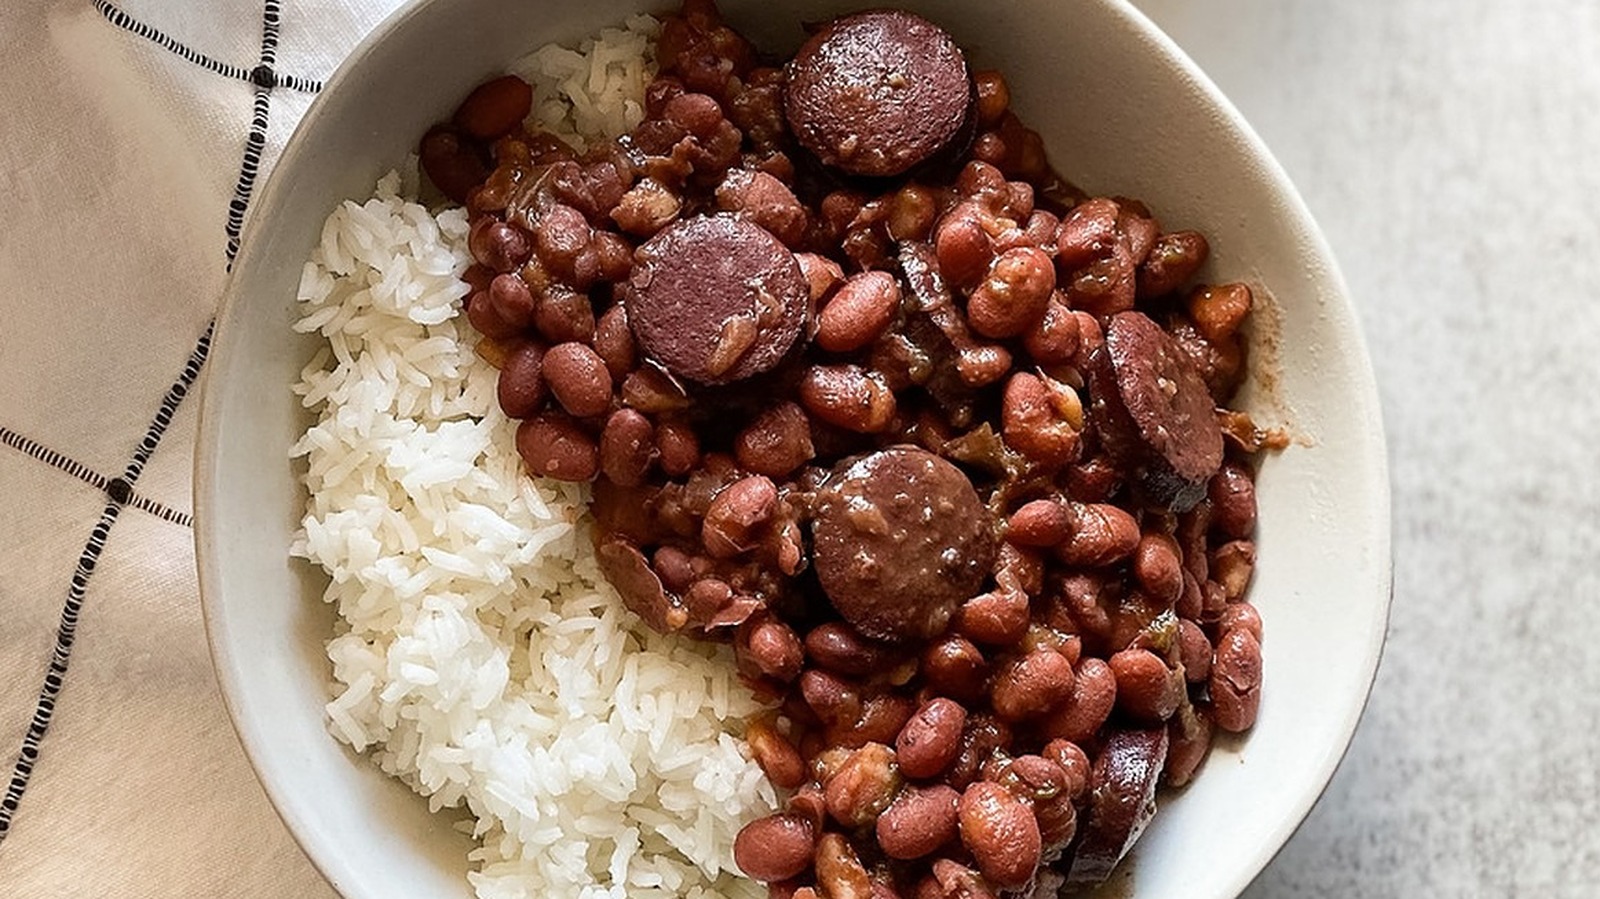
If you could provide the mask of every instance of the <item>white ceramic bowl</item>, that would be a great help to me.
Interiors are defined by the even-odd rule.
[[[1385,453],[1374,383],[1353,311],[1328,248],[1286,177],[1236,111],[1166,37],[1122,0],[908,0],[903,4],[944,25],[981,65],[1005,69],[1019,113],[1043,134],[1058,170],[1087,190],[1140,197],[1171,227],[1200,228],[1214,247],[1208,279],[1250,281],[1271,298],[1256,330],[1254,352],[1263,373],[1245,392],[1245,405],[1266,421],[1288,423],[1303,440],[1265,464],[1259,478],[1260,563],[1252,594],[1266,621],[1264,697],[1254,732],[1217,750],[1193,786],[1164,804],[1116,894],[1137,897],[1232,897],[1243,889],[1294,831],[1330,778],[1356,727],[1378,662],[1390,595],[1389,508]],[[429,124],[446,116],[474,84],[540,43],[575,39],[655,4],[646,0],[420,0],[393,15],[355,50],[312,106],[256,200],[217,329],[205,390],[196,474],[197,544],[206,620],[223,692],[241,739],[274,805],[310,856],[337,889],[351,899],[468,896],[466,840],[426,811],[425,802],[326,734],[322,709],[331,672],[322,651],[333,615],[320,601],[321,578],[286,554],[303,502],[287,450],[307,419],[289,388],[314,346],[290,331],[297,281],[325,217],[340,199],[367,197],[380,173],[401,163]],[[726,0],[729,20],[767,49],[793,49],[801,40],[798,23],[873,4],[835,0]]]

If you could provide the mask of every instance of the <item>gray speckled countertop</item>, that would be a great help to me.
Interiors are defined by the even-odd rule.
[[[1366,332],[1384,406],[1393,477],[1395,588],[1389,640],[1368,709],[1345,762],[1305,825],[1249,891],[1247,897],[1600,897],[1600,747],[1600,623],[1591,604],[1600,593],[1600,414],[1594,401],[1600,354],[1600,5],[1586,0],[1351,0],[1329,3],[1270,0],[1136,0],[1227,92],[1285,166],[1327,234],[1349,282]]]

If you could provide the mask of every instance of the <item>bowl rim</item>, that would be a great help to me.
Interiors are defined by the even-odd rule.
[[[1316,760],[1316,769],[1251,863],[1240,865],[1228,888],[1233,895],[1241,894],[1280,853],[1304,823],[1349,752],[1357,728],[1371,698],[1385,646],[1393,599],[1392,499],[1386,436],[1371,358],[1349,289],[1329,242],[1278,159],[1229,98],[1171,37],[1129,0],[1098,0],[1121,25],[1140,34],[1171,68],[1213,106],[1225,127],[1236,135],[1303,231],[1309,250],[1325,264],[1325,279],[1351,319],[1351,376],[1358,394],[1374,399],[1370,440],[1375,530],[1372,534],[1374,575],[1384,590],[1360,660],[1365,685],[1358,702],[1350,703],[1336,729],[1338,748]],[[359,868],[328,846],[311,840],[312,829],[287,789],[263,776],[262,750],[237,699],[245,693],[227,638],[229,627],[216,599],[220,574],[210,523],[217,500],[211,476],[218,464],[215,440],[207,438],[220,414],[220,390],[211,389],[209,373],[202,381],[193,465],[195,527],[193,533],[202,617],[211,658],[228,720],[267,799],[304,855],[329,885],[341,895],[351,895],[344,885],[359,880]],[[404,0],[349,50],[295,126],[251,206],[241,232],[240,251],[230,267],[214,322],[212,343],[217,346],[239,316],[240,272],[249,270],[264,241],[252,239],[263,228],[261,211],[278,205],[275,198],[293,188],[285,174],[309,149],[303,135],[315,129],[329,103],[324,101],[352,80],[368,52],[436,0]]]

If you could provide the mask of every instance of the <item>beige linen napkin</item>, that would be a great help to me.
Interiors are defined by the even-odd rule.
[[[252,194],[296,122],[341,59],[400,0],[117,0],[15,0],[0,5],[0,385],[0,897],[330,896],[330,892],[277,820],[242,755],[218,695],[200,620],[192,550],[190,473],[199,380],[203,378],[210,325]]]

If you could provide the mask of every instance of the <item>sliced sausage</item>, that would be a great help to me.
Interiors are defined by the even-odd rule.
[[[726,384],[770,370],[788,353],[805,328],[810,291],[793,254],[770,232],[746,219],[722,213],[680,221],[668,226],[638,249],[624,298],[626,317],[641,350],[675,376],[703,384]]]
[[[1134,471],[1137,483],[1151,501],[1186,512],[1205,496],[1208,481],[1220,468],[1223,452],[1222,435],[1207,386],[1191,360],[1166,331],[1142,313],[1125,312],[1115,315],[1106,329],[1104,345],[1090,356],[1091,415],[1112,458],[1119,466]]]
[[[943,631],[960,603],[977,593],[994,564],[997,548],[986,511],[967,475],[950,463],[918,448],[895,447],[839,463],[819,492],[818,512],[814,525],[814,562],[821,585],[842,616],[864,635],[881,640],[928,639]]]
[[[855,14],[832,21],[811,37],[790,62],[784,109],[791,128],[799,142],[825,164],[855,175],[879,177],[898,175],[970,140],[976,89],[963,54],[949,34],[927,20],[905,11],[880,10]]]
[[[1155,794],[1169,749],[1169,736],[1165,727],[1151,730],[1120,731],[1111,735],[1093,766],[1085,818],[1080,820],[1079,837],[1068,870],[1068,883],[1074,886],[1087,886],[1103,882],[1138,839],[1156,811]]]

